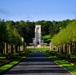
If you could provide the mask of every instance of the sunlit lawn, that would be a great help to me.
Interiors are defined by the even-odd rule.
[[[50,35],[46,35],[41,37],[45,40],[43,41],[47,41],[50,40],[51,36]]]
[[[33,52],[40,51],[40,52],[44,52],[50,49],[48,48],[27,48],[27,50],[29,50]]]
[[[53,56],[49,54],[48,53],[49,58],[53,59],[54,61],[64,67],[75,75],[76,75],[76,66],[72,63],[69,62],[65,60],[62,60],[56,57],[57,56]],[[18,63],[20,62],[18,61],[20,61],[24,58],[26,57],[22,57],[17,59],[16,59],[13,61],[8,63],[8,64],[1,66],[0,67],[0,73],[4,72],[5,71],[14,65]],[[48,48],[27,48],[28,51],[37,52],[35,51],[45,52],[50,49]]]
[[[4,73],[3,72],[8,70],[10,68],[18,63],[23,59],[27,57],[24,57],[26,56],[19,58],[12,61],[2,66],[0,66],[0,73]]]
[[[0,66],[0,73],[4,73],[3,72],[8,70],[9,69],[13,66],[20,62],[24,57],[25,59],[25,56],[17,59],[13,59],[15,60],[9,62],[4,65]],[[49,48],[27,48],[27,51],[32,51],[33,52],[40,51],[41,52],[42,51],[43,52],[47,50],[49,50]],[[0,56],[0,59],[5,59],[5,57]]]
[[[62,60],[56,57],[57,56],[51,56],[49,53],[49,57],[55,61],[57,63],[65,68],[71,72],[75,75],[76,75],[76,65],[74,65],[74,64],[69,62],[65,60]]]
[[[18,55],[19,57],[15,58],[15,56],[12,60],[12,58],[8,59],[6,59],[6,55],[1,55],[0,53],[0,74],[1,74],[5,71],[6,71],[15,65],[19,63],[22,59],[26,58],[27,54],[20,56],[18,54],[20,53],[15,54],[17,53],[14,53],[13,56],[14,56]],[[12,55],[11,53],[10,58]]]

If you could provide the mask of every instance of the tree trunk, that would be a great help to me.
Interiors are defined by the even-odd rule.
[[[19,47],[19,53],[20,51],[20,45]]]
[[[65,54],[65,44],[63,44],[63,51]]]
[[[68,50],[68,54],[72,53],[71,52],[70,48],[71,50],[70,45],[69,43],[68,48],[69,46]]]
[[[6,53],[8,53],[8,43],[6,43]]]
[[[12,45],[11,43],[11,53],[14,53],[13,43]]]
[[[76,41],[75,43],[74,50],[74,54],[76,54]]]
[[[67,44],[65,44],[65,52],[67,55]]]
[[[59,52],[61,52],[61,45],[59,45]]]
[[[18,46],[16,44],[15,49],[17,53],[18,51]]]
[[[4,47],[4,43],[2,41],[0,44],[0,53],[3,54]]]
[[[70,43],[70,53],[73,53],[73,50],[72,43]]]
[[[63,53],[63,43],[61,46],[61,53]]]

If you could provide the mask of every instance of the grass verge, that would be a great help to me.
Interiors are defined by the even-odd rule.
[[[49,54],[48,53],[49,58],[50,58],[60,65],[68,70],[73,74],[76,75],[76,66],[72,63],[69,62],[65,60],[60,59],[55,56],[53,56]]]
[[[23,57],[16,59],[15,59],[10,62],[9,62],[6,64],[2,66],[0,66],[0,75],[4,73],[4,72],[8,70],[17,64],[23,59],[27,57],[24,56]]]

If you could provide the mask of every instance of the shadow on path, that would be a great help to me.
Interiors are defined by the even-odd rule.
[[[70,73],[68,73],[70,72],[66,70],[62,67],[61,67],[53,61],[47,57],[47,56],[42,53],[38,52],[35,53],[31,55],[26,59],[25,59],[17,65],[4,74],[2,75],[73,75]]]

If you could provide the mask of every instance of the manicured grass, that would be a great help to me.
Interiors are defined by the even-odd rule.
[[[25,50],[27,51],[23,51],[18,53],[8,54],[8,57],[10,58],[5,59],[4,60],[2,56],[4,55],[0,55],[0,58],[1,56],[4,61],[8,59],[8,60],[7,64],[6,61],[4,64],[0,65],[0,75],[6,71],[11,68],[17,64],[23,59],[27,57],[27,56],[31,54],[30,49],[29,51]],[[6,56],[5,54],[4,56]]]
[[[12,67],[17,64],[24,58],[27,58],[25,57],[20,57],[22,58],[15,59],[12,61],[2,66],[0,66],[0,73],[4,73],[2,72],[6,71]]]
[[[6,58],[5,55],[1,54],[0,55],[0,59],[2,59]]]
[[[74,64],[69,62],[65,60],[62,60],[60,59],[55,56],[53,56],[49,54],[49,58],[53,59],[54,61],[65,68],[71,72],[75,75],[76,75],[76,66]]]
[[[51,39],[51,36],[50,35],[46,35],[41,37],[44,39],[44,43],[45,42]]]
[[[5,57],[0,57],[0,59],[3,59],[7,57]]]
[[[72,58],[76,58],[76,55],[72,54],[70,54],[71,59]]]
[[[44,51],[49,50],[49,48],[27,48],[27,51],[37,52],[35,51],[46,52]]]
[[[29,55],[28,53],[28,55],[20,57],[16,59],[14,59],[5,64],[1,66],[0,67],[0,74],[4,73],[6,71],[11,68],[15,65],[19,63],[22,59],[27,58],[25,57]],[[26,52],[31,52],[29,51],[33,52],[38,51],[43,51],[43,52],[49,49],[50,48],[27,48]]]

